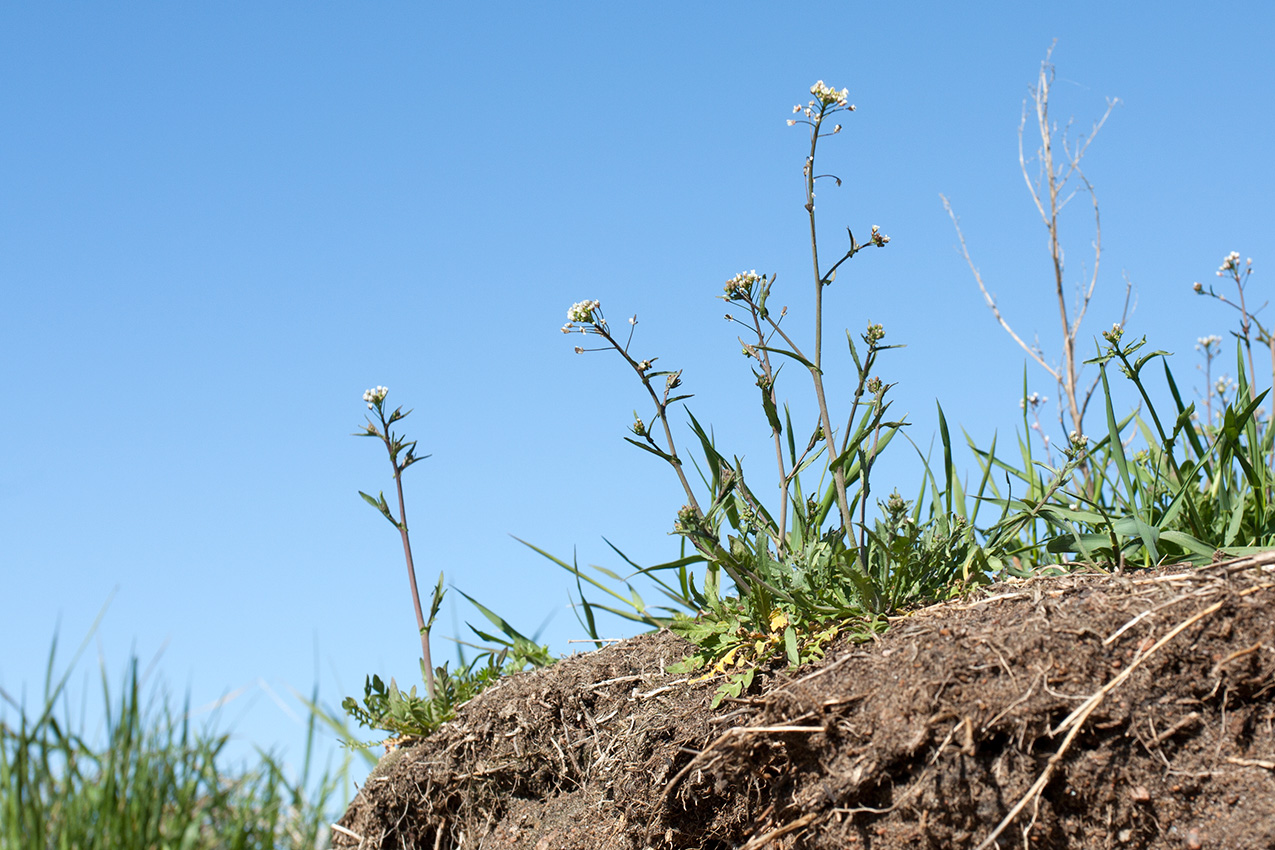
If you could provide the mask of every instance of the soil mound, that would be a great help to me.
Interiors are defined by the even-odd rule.
[[[664,672],[689,646],[668,632],[646,635],[506,680],[468,703],[457,718],[426,740],[397,749],[382,761],[334,830],[334,847],[631,850],[767,848],[1275,848],[1275,552],[1200,569],[1111,575],[1083,574],[994,585],[974,597],[901,616],[875,644],[837,646],[820,664],[759,675],[747,697],[708,709],[716,685]]]

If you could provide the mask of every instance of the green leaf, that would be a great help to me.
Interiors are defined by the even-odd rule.
[[[756,349],[792,358],[814,372],[818,372],[822,375],[822,371],[818,369],[809,361],[797,353],[783,349],[758,345]]]
[[[765,387],[759,387],[761,392],[763,409],[774,434],[783,434],[783,429],[778,414],[777,408],[769,390]]]
[[[688,408],[687,413],[691,421],[692,430],[700,441],[704,454],[712,475],[714,492],[720,485],[720,467],[725,459],[717,452],[712,438],[703,428]]]
[[[784,640],[787,656],[791,667],[795,668],[799,666],[801,662],[796,632],[792,625],[788,625],[784,631]]]
[[[430,612],[426,623],[425,630],[427,632],[431,629],[441,606],[441,603],[445,594],[444,583],[444,573],[440,571],[438,581],[434,589]]]
[[[1153,561],[1158,561],[1160,556],[1156,543],[1159,531],[1145,522],[1138,507],[1138,490],[1133,485],[1130,474],[1129,466],[1120,437],[1120,428],[1115,417],[1105,366],[1100,371],[1105,399],[1105,406],[1108,423],[1108,435],[1111,454],[1122,480],[1137,529],[1137,535]]]
[[[579,579],[584,581],[614,598],[623,605],[630,605],[630,600],[614,591],[611,587],[586,574],[575,564],[569,564],[526,541],[514,536],[514,539],[571,573]],[[628,613],[595,603],[591,603],[595,608],[611,612],[630,620],[658,626],[657,618],[632,613]],[[619,580],[618,576],[611,572],[595,565],[593,569]]]
[[[964,516],[964,495],[960,492],[960,486],[952,459],[951,441],[947,424],[941,405],[936,402],[939,419],[940,432],[944,453],[945,488],[944,492],[945,500],[944,504],[947,514],[951,515],[953,511],[953,498],[958,497],[960,504],[960,514]]]
[[[504,619],[484,606],[472,597],[462,591],[456,590],[463,596],[506,636],[512,639],[526,641],[530,643],[534,643],[531,639],[520,633]]]
[[[372,506],[382,513],[389,522],[397,529],[401,529],[401,525],[393,516],[385,499],[382,491],[380,494],[379,500],[362,491],[358,491],[360,496]]]
[[[789,463],[795,465],[797,462],[797,454],[795,448],[795,435],[792,426],[791,413],[788,405],[785,401],[785,420],[787,427],[787,440],[789,452]]]
[[[1216,548],[1205,543],[1190,535],[1177,531],[1167,530],[1160,533],[1161,539],[1178,546],[1197,556],[1203,558],[1205,563],[1210,561]]]
[[[850,352],[858,373],[860,374],[861,378],[864,377],[864,369],[852,335],[848,329],[845,330],[846,336]]]
[[[633,445],[662,459],[671,464],[676,465],[680,463],[675,457],[660,450],[630,437],[623,437],[626,441]]]

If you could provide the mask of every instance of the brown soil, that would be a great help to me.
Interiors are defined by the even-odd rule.
[[[647,635],[508,679],[479,696],[431,738],[397,750],[376,769],[333,833],[335,847],[632,850],[675,848],[1107,848],[1275,848],[1275,552],[1200,570],[1036,579],[992,586],[973,598],[928,608],[898,619],[878,643],[839,646],[817,665],[759,676],[751,694],[710,711],[714,682],[692,682],[664,671],[688,646],[669,632]]]

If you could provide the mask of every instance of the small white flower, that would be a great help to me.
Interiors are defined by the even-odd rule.
[[[726,300],[743,299],[749,295],[752,286],[764,280],[764,276],[760,276],[755,269],[745,272],[740,272],[726,282],[724,288]]]
[[[594,312],[600,308],[600,302],[596,300],[587,300],[574,303],[567,312],[567,317],[569,322],[590,323],[594,322]]]
[[[843,88],[839,91],[824,84],[820,79],[810,90],[811,94],[815,97],[819,105],[826,106],[848,107],[848,89]]]

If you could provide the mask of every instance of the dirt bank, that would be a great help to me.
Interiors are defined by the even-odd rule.
[[[708,709],[715,685],[665,673],[687,646],[671,633],[646,635],[506,680],[465,706],[459,718],[428,739],[398,750],[372,775],[333,833],[335,847],[535,849],[794,848],[1275,848],[1275,555],[1268,554],[1197,570],[1109,575],[1091,574],[996,585],[967,600],[936,606],[902,617],[876,644],[839,646],[818,665],[761,676],[748,697]]]

